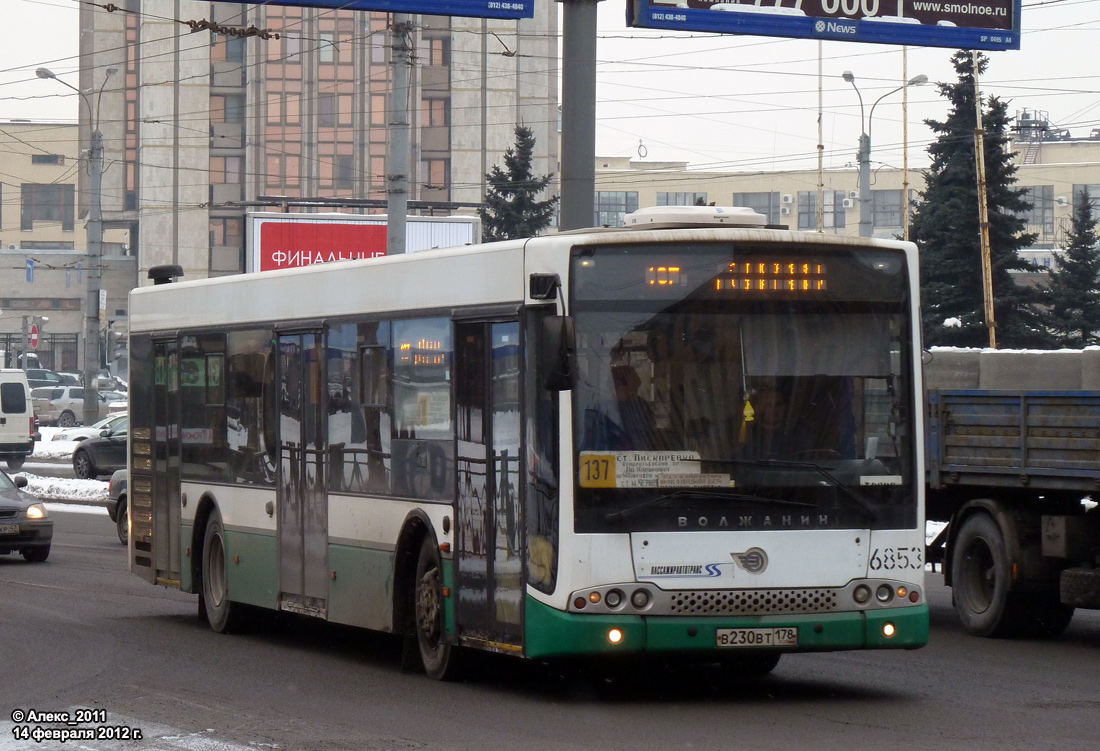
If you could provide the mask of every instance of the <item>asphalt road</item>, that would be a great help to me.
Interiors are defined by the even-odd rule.
[[[283,618],[246,635],[217,635],[197,620],[195,597],[147,584],[126,571],[126,555],[106,514],[55,513],[57,532],[52,555],[45,564],[26,564],[18,556],[0,556],[0,632],[5,646],[0,663],[0,749],[140,749],[144,751],[293,749],[305,751],[452,749],[463,751],[737,749],[962,749],[1094,751],[1100,744],[1100,613],[1078,612],[1064,638],[1051,642],[980,640],[963,634],[950,608],[950,593],[931,574],[932,638],[929,647],[911,652],[860,652],[786,656],[771,677],[757,681],[732,679],[713,670],[647,667],[632,671],[533,665],[505,659],[477,660],[473,677],[463,683],[444,684],[400,671],[396,639],[297,618]],[[19,736],[44,723],[12,722],[15,711],[75,711],[92,710],[87,721],[70,727],[117,735],[141,733],[141,740],[106,739],[37,743]]]

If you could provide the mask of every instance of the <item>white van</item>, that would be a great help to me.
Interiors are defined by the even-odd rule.
[[[26,373],[18,369],[0,369],[0,459],[5,460],[9,469],[16,470],[23,466],[25,459],[34,451],[34,442],[36,438],[35,419]]]

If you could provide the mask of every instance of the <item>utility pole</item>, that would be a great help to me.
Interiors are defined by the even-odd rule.
[[[979,82],[979,53],[975,49],[972,53],[972,60],[976,109],[975,145],[981,253],[983,280],[983,292],[985,320],[989,336],[989,346],[993,349],[997,349],[992,280],[991,256],[985,161],[984,154],[984,127]]]
[[[86,105],[91,126],[91,146],[89,150],[90,189],[87,227],[88,270],[87,277],[87,294],[85,304],[83,398],[83,421],[85,425],[90,425],[99,420],[98,391],[97,384],[100,356],[99,318],[102,270],[102,213],[101,206],[103,159],[103,137],[99,127],[99,103],[108,80],[119,70],[112,65],[106,68],[103,82],[99,87],[96,105],[94,109],[86,93],[59,78],[49,69],[42,67],[35,69],[36,76],[43,79],[53,79],[78,93]]]
[[[563,0],[562,114],[561,195],[560,230],[568,230],[589,227],[593,224],[595,187],[595,144],[596,79],[595,62],[597,43],[597,0]]]
[[[394,13],[391,31],[391,62],[393,87],[391,92],[386,162],[387,218],[387,255],[403,254],[406,250],[406,223],[409,186],[410,152],[409,75],[413,26],[410,13]]]

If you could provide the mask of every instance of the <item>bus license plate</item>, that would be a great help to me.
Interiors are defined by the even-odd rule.
[[[717,647],[721,648],[754,647],[777,647],[798,646],[798,628],[731,628],[731,629],[717,629]]]
[[[0,524],[0,534],[19,534],[20,529],[18,524]]]

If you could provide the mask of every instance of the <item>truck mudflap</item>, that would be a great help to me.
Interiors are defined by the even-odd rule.
[[[1060,578],[1060,600],[1065,605],[1087,609],[1100,609],[1100,570],[1084,568],[1072,568],[1062,571]]]

